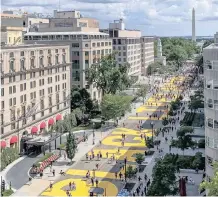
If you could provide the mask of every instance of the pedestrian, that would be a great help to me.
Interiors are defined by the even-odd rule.
[[[116,171],[115,173],[115,178],[116,180],[118,175]]]
[[[171,152],[171,145],[169,145],[169,152]]]
[[[88,153],[86,153],[86,160],[88,160]]]
[[[72,188],[72,183],[70,181],[69,183],[69,188],[70,192]]]
[[[96,182],[96,187],[98,187],[98,184],[99,182],[97,178],[95,182]]]
[[[147,189],[145,185],[144,190],[145,196],[147,192]]]
[[[118,147],[118,155],[120,152],[120,147]]]
[[[53,172],[53,176],[55,176],[55,169],[53,169],[52,174]]]
[[[98,170],[99,166],[98,162],[96,165],[96,169]]]
[[[138,179],[139,183],[141,181],[141,177],[139,175]]]
[[[92,176],[91,179],[92,186],[94,186],[94,178]]]
[[[123,123],[123,127],[125,127],[125,123]]]
[[[50,188],[50,192],[52,190],[53,186],[53,185],[50,181],[50,187],[49,185]]]
[[[195,170],[198,175],[199,168],[198,170],[198,166]]]
[[[139,135],[141,136],[141,141],[143,138],[143,134]]]
[[[108,159],[108,152],[106,152],[106,156]]]
[[[144,176],[145,182],[147,179],[147,174],[145,172]]]
[[[120,171],[119,175],[121,181],[122,178],[122,173]]]

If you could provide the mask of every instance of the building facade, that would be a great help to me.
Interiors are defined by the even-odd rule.
[[[2,26],[1,29],[1,45],[18,45],[23,43],[23,28],[21,27],[16,27]]]
[[[208,177],[212,177],[214,175],[213,168],[213,162],[218,161],[218,33],[216,33],[215,36],[215,43],[205,48],[204,48],[203,52],[204,66],[204,73],[205,85],[204,89],[205,107],[205,128],[206,146],[205,150],[206,160],[206,173]]]
[[[69,55],[72,68],[72,73],[70,74],[72,78],[72,87],[86,88],[90,94],[92,99],[100,102],[102,98],[101,91],[97,89],[96,84],[88,85],[87,80],[87,75],[86,70],[94,63],[99,62],[102,56],[110,54],[112,51],[112,41],[109,37],[109,35],[104,33],[98,32],[30,32],[24,35],[24,43],[45,43],[49,44],[54,43],[61,43],[70,45],[70,50]]]
[[[141,75],[145,75],[146,69],[146,68],[149,64],[154,62],[154,38],[152,37],[142,37],[141,35],[141,31],[137,30],[131,30],[125,29],[125,25],[122,19],[118,20],[116,20],[112,23],[109,24],[109,28],[100,30],[101,31],[109,34],[110,38],[114,39],[113,40],[113,51],[117,51],[116,59],[118,63],[119,64],[123,64],[128,63],[130,67],[128,72],[129,76],[136,78],[137,78]]]
[[[69,45],[39,45],[33,44],[31,45],[8,46],[2,47],[1,54],[1,141],[1,147],[15,147],[19,146],[21,138],[25,135],[30,135],[41,134],[57,121],[62,119],[66,114],[70,113],[69,97],[70,93],[70,71],[71,67],[69,53]]]
[[[148,65],[154,62],[154,37],[148,37],[144,36],[142,37],[141,38],[141,62],[142,66],[141,69],[141,73],[142,75],[146,75],[146,72]]]

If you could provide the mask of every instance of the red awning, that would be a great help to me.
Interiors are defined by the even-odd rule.
[[[1,141],[1,148],[5,148],[6,146],[6,142],[5,141]]]
[[[62,115],[60,114],[59,113],[56,117],[56,121],[58,121],[62,119]]]
[[[43,121],[40,125],[40,129],[44,129],[46,127],[46,123],[44,122]]]
[[[31,134],[37,134],[38,130],[39,129],[35,126],[33,126],[31,130]]]
[[[53,125],[54,123],[54,119],[52,118],[50,118],[48,122],[48,125]]]
[[[12,136],[10,140],[10,144],[13,144],[18,142],[18,137],[16,136]]]

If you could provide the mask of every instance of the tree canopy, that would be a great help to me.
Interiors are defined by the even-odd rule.
[[[209,193],[208,192],[208,196],[218,196],[218,162],[217,162],[213,164],[214,172],[214,177],[211,178],[210,182],[205,180],[203,183],[201,183],[200,187],[203,189],[208,189]]]
[[[146,97],[148,90],[148,86],[146,85],[139,85],[137,90],[136,94],[138,97],[142,97],[143,99],[143,104]]]
[[[176,195],[178,191],[178,189],[176,181],[176,177],[175,173],[176,171],[175,167],[171,164],[168,163],[168,164],[165,163],[160,160],[155,165],[152,172],[152,176],[153,180],[151,185],[150,186],[146,195],[147,196],[161,196]]]
[[[77,108],[79,108],[84,112],[90,112],[93,108],[93,103],[91,99],[91,97],[88,91],[84,88],[80,89],[78,88],[74,88],[73,90],[72,88],[71,95],[71,109],[73,110]]]
[[[119,66],[115,58],[115,53],[112,54],[108,55],[101,58],[99,63],[96,63],[91,66],[88,70],[88,80],[89,84],[91,84],[95,83],[98,89],[101,89],[103,94],[114,94],[118,91],[124,90],[126,87],[130,86],[131,81],[128,75],[129,64],[127,63]]]
[[[72,163],[72,159],[73,159],[77,150],[77,144],[74,134],[72,134],[69,130],[69,134],[67,135],[66,150],[67,155],[68,159],[70,159]]]
[[[125,114],[125,112],[131,109],[131,102],[133,98],[131,96],[115,95],[105,94],[107,95],[104,95],[101,105],[102,116],[107,120],[111,119],[115,119],[114,120],[118,117],[120,117]]]
[[[192,141],[192,136],[191,138],[190,134],[193,133],[193,128],[188,126],[183,126],[185,127],[180,127],[180,128],[177,132],[177,140],[172,140],[172,141],[171,145],[175,147],[180,148],[183,152],[184,154],[184,150],[190,147],[192,147],[196,144]]]

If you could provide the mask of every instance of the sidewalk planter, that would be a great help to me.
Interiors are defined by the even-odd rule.
[[[43,170],[47,167],[53,162],[57,160],[57,159],[61,156],[53,153],[47,153],[47,154],[34,164],[33,165],[31,169],[30,173],[35,174],[37,174],[43,172]]]

